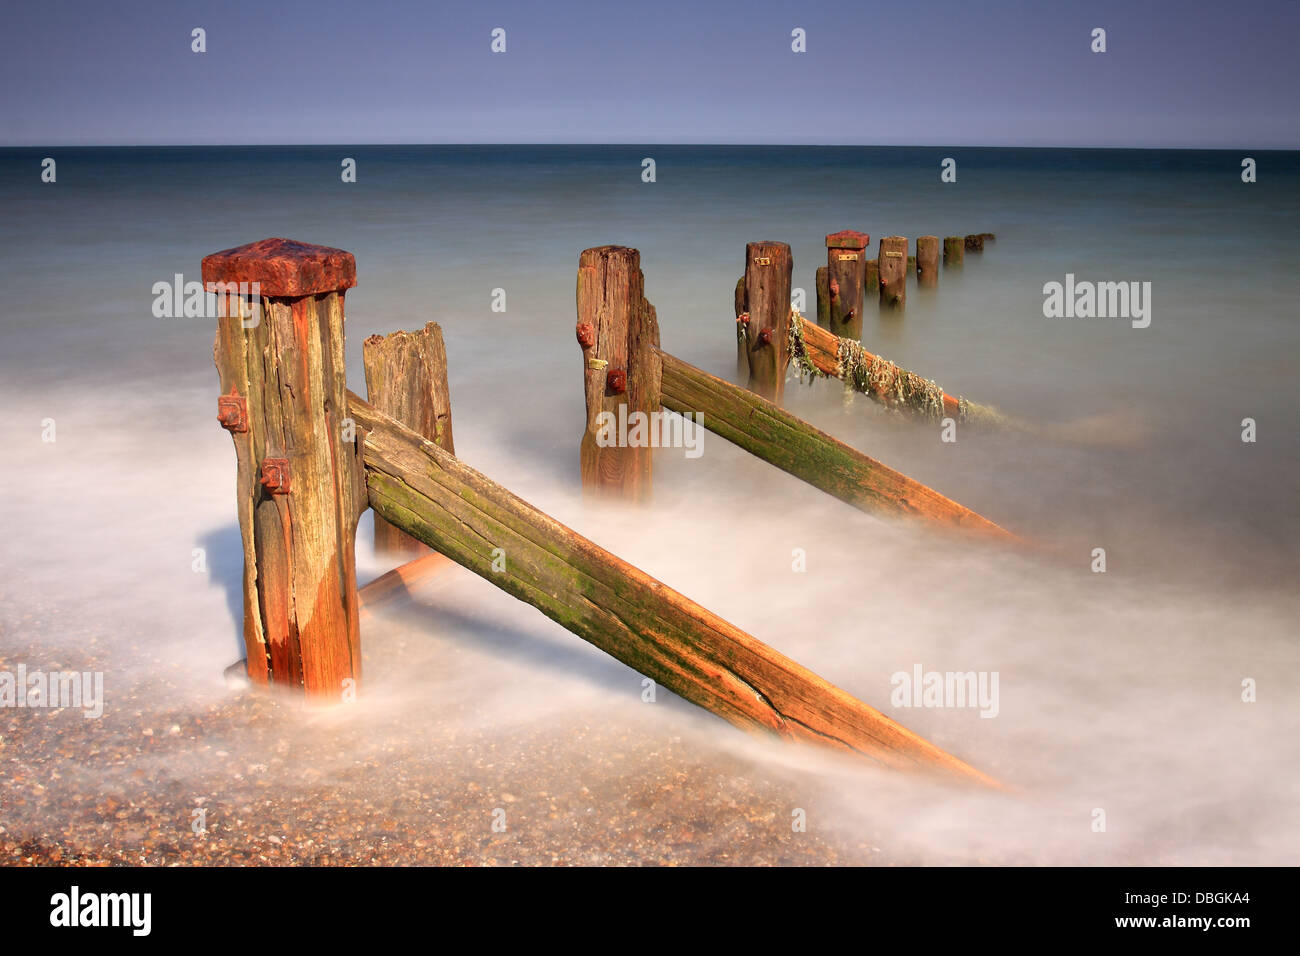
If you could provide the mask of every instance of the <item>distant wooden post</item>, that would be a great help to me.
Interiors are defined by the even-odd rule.
[[[948,236],[943,240],[943,262],[945,269],[956,268],[962,268],[964,259],[964,239],[960,236]]]
[[[878,302],[879,294],[879,275],[878,262],[877,258],[865,259],[864,304],[870,302]]]
[[[937,285],[938,277],[939,239],[935,236],[921,236],[916,241],[916,259],[919,284],[924,287],[932,287]]]
[[[650,414],[660,412],[660,362],[657,351],[659,337],[656,312],[644,297],[644,282],[637,250],[616,245],[585,249],[580,256],[577,283],[577,336],[583,355],[587,421],[580,447],[581,479],[585,491],[636,501],[647,499],[651,491],[652,457]],[[638,429],[633,415],[644,412],[646,424]]]
[[[984,248],[984,234],[972,234],[965,236],[964,242],[965,248],[968,251],[983,253]]]
[[[340,701],[361,670],[354,548],[356,519],[368,504],[359,450],[348,411],[344,353],[344,294],[355,282],[355,259],[345,251],[282,239],[267,239],[207,256],[201,266],[206,289],[217,292],[225,315],[219,319],[214,354],[220,377],[219,421],[231,432],[237,455],[237,506],[244,551],[244,627],[248,673],[253,683],[289,685],[318,701]],[[240,303],[258,307],[251,317],[240,316]],[[240,282],[251,291],[241,295]]]
[[[363,341],[363,362],[369,402],[376,408],[454,455],[446,354],[441,328],[430,321],[423,329],[415,332],[397,331],[386,336],[374,335]],[[375,514],[374,521],[374,550],[379,554],[403,558],[414,558],[430,551],[421,543]]]
[[[747,340],[749,320],[747,294],[745,286],[745,278],[742,274],[736,285],[734,297],[734,304],[736,320],[737,356],[737,376],[739,381],[747,381],[749,372],[749,366]]]
[[[815,278],[817,301],[816,323],[822,327],[829,327],[831,320],[830,295],[828,267],[820,266],[816,269]]]
[[[748,330],[749,389],[778,404],[782,401],[786,369],[790,360],[788,338],[792,273],[793,262],[790,247],[784,242],[762,241],[747,244],[745,280],[750,319]]]
[[[901,308],[905,306],[906,297],[907,250],[908,242],[905,237],[897,236],[881,238],[879,245],[879,263],[880,285],[879,301],[881,306],[887,308]]]
[[[862,316],[866,273],[865,266],[865,251],[871,239],[868,234],[852,230],[844,230],[826,236],[828,263],[828,323],[825,327],[838,336],[858,340],[862,338]]]

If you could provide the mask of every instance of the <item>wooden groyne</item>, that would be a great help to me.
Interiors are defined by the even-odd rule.
[[[359,612],[454,564],[469,569],[674,692],[742,728],[857,754],[889,767],[930,770],[970,783],[998,787],[992,779],[555,520],[459,460],[452,451],[445,354],[437,326],[367,341],[366,368],[372,397],[414,422],[403,422],[346,389],[343,358],[344,292],[356,283],[354,257],[337,249],[273,238],[206,257],[204,281],[261,283],[261,296],[228,305],[218,322],[215,357],[221,380],[218,419],[231,433],[237,457],[236,504],[243,538],[246,668],[255,682],[290,687],[321,703],[350,699],[361,681]],[[627,403],[707,404],[740,439],[775,454],[784,439],[835,450],[850,470],[834,482],[864,481],[894,507],[910,496],[959,525],[1001,531],[940,496],[929,500],[903,478],[786,415],[766,399],[725,382],[719,398],[700,399],[719,381],[661,352],[635,250],[604,247],[584,253],[579,272],[579,313],[596,321],[578,324],[590,410],[626,412]],[[367,506],[392,529],[431,549],[358,592],[353,551],[357,518]],[[647,485],[650,476],[635,459],[613,468],[598,454],[584,478]],[[752,283],[765,318],[776,319],[780,275],[772,286]],[[787,432],[742,438],[744,416],[767,418]],[[240,318],[256,306],[266,315],[252,326]],[[779,251],[758,249],[755,258],[780,261]],[[763,348],[786,344],[770,332]]]
[[[757,390],[744,389],[700,369],[662,349],[656,312],[645,298],[639,251],[626,247],[606,246],[585,250],[579,260],[576,335],[582,352],[587,416],[580,452],[583,489],[629,500],[644,500],[651,491],[650,443],[628,445],[599,440],[621,404],[625,415],[650,413],[662,407],[685,416],[759,458],[866,512],[924,520],[934,525],[1014,540],[1013,535],[962,505],[849,446],[785,410]],[[809,354],[834,374],[834,350],[849,341],[806,323],[787,306],[779,331],[744,347],[752,368],[768,372],[775,366],[783,381],[790,353]],[[746,253],[757,268],[745,282],[765,280],[764,267],[782,273],[764,287],[779,286],[790,260],[771,243],[750,243]],[[873,358],[878,374],[860,379],[882,402],[902,386],[884,377],[882,362]],[[774,314],[757,296],[750,303]],[[814,329],[812,346],[805,342],[806,329]],[[850,381],[858,381],[856,365],[850,365]]]

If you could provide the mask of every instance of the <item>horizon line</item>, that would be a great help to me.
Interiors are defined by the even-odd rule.
[[[1234,152],[1248,149],[1257,152],[1300,152],[1300,144],[1291,146],[1115,145],[1058,144],[1054,145],[932,143],[902,143],[880,144],[852,143],[810,143],[672,142],[630,141],[620,142],[577,141],[573,142],[492,141],[478,142],[416,142],[396,141],[344,142],[252,143],[75,143],[67,142],[21,143],[0,143],[0,149],[80,148],[89,149],[136,149],[159,148],[180,149],[203,148],[275,149],[280,148],[326,148],[413,147],[648,147],[826,149],[986,149],[1180,151]]]

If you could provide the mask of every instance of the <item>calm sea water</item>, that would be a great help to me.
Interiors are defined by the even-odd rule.
[[[71,666],[87,640],[118,656],[121,680],[145,680],[152,662],[165,661],[209,691],[237,650],[238,535],[233,514],[234,453],[216,421],[210,321],[152,316],[154,282],[198,278],[203,255],[271,235],[336,246],[356,254],[359,285],[347,295],[349,379],[361,390],[360,342],[366,335],[438,321],[445,331],[458,453],[472,465],[881,707],[887,705],[889,672],[913,663],[1013,673],[1021,696],[1000,721],[945,722],[931,712],[907,721],[964,753],[1061,780],[1098,755],[1076,716],[1104,700],[1117,721],[1101,737],[1116,747],[1136,721],[1154,749],[1182,741],[1191,714],[1206,720],[1206,697],[1232,707],[1242,676],[1266,678],[1295,700],[1296,479],[1300,277],[1296,270],[1300,153],[1258,152],[1258,183],[1240,182],[1240,153],[1080,150],[601,147],[578,146],[0,150],[4,306],[0,316],[0,440],[5,448],[0,647],[61,648]],[[779,239],[793,246],[796,285],[812,296],[825,233],[851,227],[879,236],[995,232],[998,241],[927,293],[912,287],[903,317],[865,311],[864,344],[959,393],[1045,426],[1033,435],[974,435],[943,445],[935,427],[902,425],[861,398],[847,407],[836,382],[788,388],[788,407],[854,445],[1061,554],[1060,562],[1014,564],[861,515],[709,437],[699,460],[661,451],[650,519],[585,508],[577,492],[577,446],[582,424],[581,362],[573,339],[575,271],[581,249],[610,242],[638,247],[665,349],[722,376],[734,371],[732,296],[748,240]],[[1045,319],[1042,285],[1070,273],[1081,279],[1151,282],[1152,324],[1140,330],[1121,319]],[[1213,753],[1266,767],[1296,724],[1295,710],[1275,711],[1253,733],[1257,751],[1216,736]],[[485,588],[473,591],[460,630],[511,600]],[[562,645],[568,637],[524,608],[526,625]],[[791,548],[809,549],[810,573],[791,576]],[[1141,767],[1150,754],[1138,747],[1110,769]],[[40,182],[42,156],[57,158],[57,184]],[[958,182],[940,183],[940,160],[957,158]],[[358,182],[340,182],[342,157],[357,159]],[[1088,570],[1095,547],[1107,549],[1107,575]],[[362,575],[379,570],[362,531]],[[1075,702],[1044,724],[1041,703]],[[641,182],[643,157],[656,159],[657,182]],[[1245,417],[1257,421],[1258,442],[1240,441]],[[493,289],[505,289],[507,312],[492,312]],[[57,441],[41,442],[44,420],[56,422]],[[206,572],[192,570],[193,548],[204,548]]]

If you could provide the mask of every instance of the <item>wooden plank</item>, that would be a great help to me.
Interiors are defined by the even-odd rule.
[[[454,445],[445,347],[440,326],[430,321],[423,329],[414,332],[398,331],[385,336],[373,335],[363,341],[363,363],[369,401],[379,409],[454,454]],[[428,552],[425,546],[377,516],[374,521],[374,548],[377,554],[412,558]]]
[[[976,533],[1011,542],[1020,540],[992,522],[935,491],[865,455],[753,393],[711,375],[662,351],[662,391],[664,407],[683,414],[694,413],[701,425],[751,453],[863,511],[921,519],[941,527]]]
[[[650,576],[569,529],[352,394],[348,410],[365,433],[362,446],[371,506],[389,521],[561,624],[565,628],[670,690],[739,727],[860,754],[889,767],[936,770],[967,782],[997,787],[998,783]]]
[[[430,551],[427,546],[421,543],[426,553],[381,575],[358,590],[359,605],[363,611],[371,611],[390,600],[410,593],[413,589],[438,576],[456,565],[439,552]]]
[[[802,343],[805,358],[818,370],[829,377],[843,378],[839,357],[841,350],[845,348],[844,341],[832,335],[826,330],[807,322],[801,322],[794,337]],[[855,389],[891,407],[897,406],[887,386],[895,380],[893,375],[872,379],[859,377],[853,384]],[[961,399],[942,393],[943,412],[956,418],[961,415],[962,404]],[[861,361],[868,363],[882,362],[879,357],[862,348],[854,341],[846,347],[851,350],[855,349]]]

